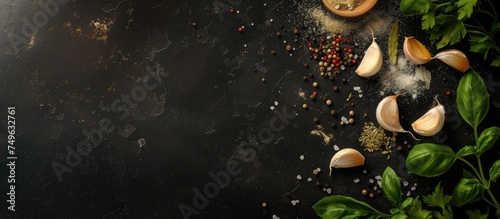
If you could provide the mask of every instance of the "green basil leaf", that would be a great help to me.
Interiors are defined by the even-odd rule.
[[[465,171],[464,170],[464,175],[455,188],[452,194],[452,197],[451,204],[457,207],[461,207],[467,204],[469,204],[477,200],[476,198],[480,192],[484,189],[482,185],[479,180],[475,177],[471,176],[471,174]]]
[[[409,153],[406,161],[406,165],[409,173],[413,173],[421,176],[432,177],[438,176],[442,174],[448,170],[454,163],[457,157],[456,156],[451,148],[445,145],[441,145],[432,143],[422,143],[414,146]]]
[[[482,214],[480,210],[478,209],[473,210],[475,211],[466,211],[466,215],[467,215],[469,219],[486,219],[488,218],[488,214]]]
[[[489,171],[490,178],[493,182],[497,182],[496,181],[500,176],[500,160],[497,160],[492,166]]]
[[[477,152],[476,148],[473,146],[465,146],[459,150],[456,154],[456,155],[460,157],[464,157],[469,155],[476,154]]]
[[[361,217],[366,218],[378,218],[382,216],[388,216],[380,212],[368,204],[350,197],[338,195],[333,195],[324,198],[318,201],[312,208],[316,211],[317,215],[324,219],[345,218],[357,218]]]
[[[400,179],[392,168],[388,166],[385,170],[382,177],[382,189],[384,193],[387,198],[393,205],[397,207],[400,205],[402,196],[401,194],[401,190]]]
[[[396,64],[397,60],[398,44],[398,38],[399,36],[398,31],[399,25],[399,21],[396,21],[392,27],[392,28],[389,34],[388,50],[388,54],[391,62],[394,64]]]
[[[406,219],[409,217],[407,215],[403,213],[400,213],[395,215],[390,219]]]
[[[496,142],[500,135],[500,128],[496,127],[491,127],[484,130],[479,137],[477,142],[477,146],[478,152],[483,153],[485,152],[492,147],[493,147],[495,142]]]
[[[422,208],[422,204],[420,201],[418,195],[413,201],[407,213],[411,218],[422,219],[432,218],[432,212],[428,210],[426,210]]]
[[[478,73],[471,69],[471,70],[462,77],[459,83],[457,90],[457,100],[456,100],[459,112],[463,119],[470,125],[475,129],[476,129],[486,115],[488,111],[490,103],[489,99],[489,95],[483,80]]]

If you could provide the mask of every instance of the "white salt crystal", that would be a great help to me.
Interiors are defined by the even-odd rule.
[[[340,148],[336,145],[333,146],[333,147],[335,151],[338,151]]]
[[[403,184],[405,187],[409,185],[409,182],[405,180],[403,183]]]
[[[356,183],[359,183],[361,181],[359,180],[361,179],[357,178],[353,180],[355,184]]]
[[[374,185],[373,190],[377,190],[377,186],[375,186]]]
[[[301,180],[302,179],[301,175],[297,175],[297,179]]]
[[[306,180],[310,182],[311,180],[312,182],[312,178],[310,177]]]
[[[411,192],[409,190],[406,195],[407,197],[410,196]]]
[[[378,175],[374,177],[376,178],[374,179],[380,180],[382,178],[380,177],[382,176]]]
[[[331,188],[328,188],[326,192],[329,194],[331,194]]]
[[[417,188],[413,186],[412,188],[411,186],[411,191],[417,190],[415,189]]]
[[[304,155],[300,155],[299,159],[300,157],[300,160],[304,160]]]
[[[374,180],[373,179],[369,179],[369,183],[374,183]]]

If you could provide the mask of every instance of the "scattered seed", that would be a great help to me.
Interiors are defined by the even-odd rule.
[[[344,78],[341,79],[342,83],[346,83],[347,79],[346,81],[346,78],[342,77]]]
[[[320,120],[316,117],[314,117],[313,120],[314,123],[318,123],[319,121]]]
[[[267,207],[267,203],[266,202],[262,202],[261,206],[265,208]]]
[[[362,190],[362,195],[366,196],[368,193],[369,192],[365,189]]]
[[[351,110],[349,113],[350,116],[354,116],[355,114],[355,112]]]
[[[307,104],[303,104],[302,107],[303,109],[307,109],[308,107],[308,105]]]
[[[374,198],[374,193],[370,193],[369,196],[370,198]]]
[[[336,111],[332,109],[330,112],[332,116],[336,116],[337,115]]]
[[[336,93],[339,89],[338,86],[333,86],[333,89]]]
[[[330,106],[332,103],[332,101],[328,99],[327,101],[326,99],[326,105]]]
[[[317,82],[313,82],[313,87],[317,88],[319,86]]]
[[[266,82],[266,79],[264,77],[260,80],[262,80],[262,82]]]
[[[364,118],[368,117],[368,115],[369,114],[365,113],[363,115]]]
[[[290,52],[291,50],[292,52],[293,47],[292,46],[288,44],[289,45],[286,45],[285,49]]]
[[[349,118],[348,122],[349,120],[349,124],[353,124],[354,123],[354,119],[353,118]]]

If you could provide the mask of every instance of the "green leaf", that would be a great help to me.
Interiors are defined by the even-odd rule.
[[[489,95],[483,80],[478,73],[472,69],[462,77],[459,83],[457,90],[457,106],[460,114],[463,119],[476,130],[478,125],[479,125],[486,115],[488,111],[490,103],[489,100]]]
[[[478,139],[477,144],[477,148],[478,152],[483,153],[490,149],[490,148],[494,146],[495,143],[498,139],[500,135],[500,128],[494,126],[486,129],[482,132]]]
[[[441,209],[445,209],[445,206],[451,201],[452,197],[453,196],[448,196],[444,194],[443,188],[441,186],[439,182],[438,184],[435,188],[432,194],[425,196],[423,196],[423,202],[432,207],[440,207]]]
[[[392,27],[392,28],[389,34],[388,50],[388,54],[390,58],[390,61],[394,64],[396,64],[397,60],[398,44],[398,35],[399,37],[398,31],[399,25],[399,21],[396,21]]]
[[[463,20],[465,18],[470,18],[471,14],[472,15],[475,4],[476,6],[477,0],[458,0],[456,3],[458,7],[458,18],[459,20]]]
[[[422,143],[414,146],[409,153],[406,161],[406,165],[409,173],[414,173],[421,176],[432,177],[438,176],[442,174],[448,170],[454,163],[457,158],[453,151],[449,146],[436,144],[432,143]]]
[[[498,67],[500,67],[500,56],[496,56],[493,61],[492,60],[491,66]]]
[[[477,152],[476,148],[473,146],[465,146],[461,148],[456,154],[456,155],[460,157],[464,157],[469,155],[476,154]]]
[[[500,31],[500,22],[497,21],[497,22],[492,23],[491,30],[492,34],[494,34],[499,31]]]
[[[436,25],[432,29],[427,31],[430,35],[431,42],[435,43],[437,48],[438,49],[442,48],[447,45],[452,45],[456,43],[461,41],[465,36],[467,32],[464,23],[456,18],[455,16],[443,14],[440,14],[435,17],[435,21]]]
[[[400,208],[402,211],[406,211],[408,210],[407,207],[409,207],[413,202],[413,198],[411,197],[406,198],[402,203],[401,202]]]
[[[397,207],[400,205],[402,197],[401,192],[400,179],[392,168],[388,166],[385,170],[382,177],[382,189],[384,193],[387,198],[393,205]]]
[[[464,175],[455,188],[452,194],[452,197],[451,204],[457,207],[461,207],[467,204],[477,201],[477,197],[479,193],[483,191],[484,188],[478,179],[468,172],[464,170]]]
[[[371,218],[375,219],[387,215],[380,212],[368,204],[350,197],[338,195],[333,195],[324,198],[317,202],[312,208],[316,211],[317,215],[324,219],[345,218],[351,219],[358,218]]]
[[[410,16],[415,15],[421,13],[426,13],[431,2],[430,0],[401,0],[400,3],[400,10],[402,14],[406,16]]]
[[[466,213],[469,219],[486,219],[488,218],[488,214],[481,214],[481,211],[478,209],[473,210],[475,211],[466,211]]]
[[[406,219],[409,217],[405,214],[403,213],[399,213],[390,218],[393,219]]]
[[[435,19],[435,15],[436,9],[437,9],[435,5],[433,5],[429,8],[428,12],[422,15],[422,30],[428,30],[434,27],[436,23]]]
[[[432,216],[432,212],[428,210],[426,210],[422,208],[422,204],[419,200],[419,199],[418,195],[413,201],[410,208],[407,213],[411,218],[420,219],[424,219],[431,218]]]
[[[490,178],[493,182],[497,182],[496,181],[500,176],[500,160],[497,160],[492,166],[489,171]]]

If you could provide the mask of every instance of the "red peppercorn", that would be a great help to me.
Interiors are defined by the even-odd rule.
[[[356,59],[354,59],[350,62],[352,62],[352,64],[356,64],[357,60],[356,62]]]
[[[338,43],[342,40],[340,38],[336,38],[335,41],[337,43]]]
[[[452,94],[451,93],[450,91],[446,91],[446,95],[448,96]]]
[[[338,55],[336,58],[337,61],[340,61],[341,59]]]
[[[347,52],[350,53],[352,53],[352,49],[350,48],[348,48]]]
[[[316,96],[317,94],[316,90],[315,92],[314,90],[313,95]]]
[[[239,32],[243,32],[243,28],[241,27],[239,27],[238,30]]]
[[[308,47],[312,47],[312,44],[310,43],[308,43]]]
[[[234,13],[234,9],[230,9],[230,13]]]

